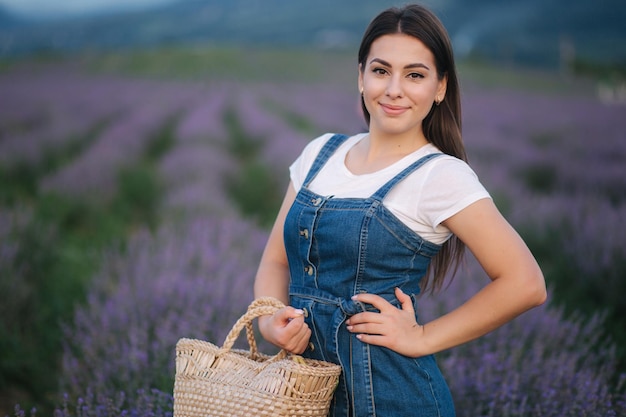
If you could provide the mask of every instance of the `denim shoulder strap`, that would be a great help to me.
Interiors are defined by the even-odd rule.
[[[336,151],[338,147],[348,139],[348,135],[335,134],[326,142],[320,151],[313,163],[310,169],[304,182],[303,183],[303,187],[308,187],[308,186],[328,160],[332,154]]]
[[[434,158],[444,155],[443,153],[433,153],[425,156],[414,162],[390,180],[375,192],[372,196],[372,198],[382,201],[388,193],[394,186],[420,167],[428,161]]]

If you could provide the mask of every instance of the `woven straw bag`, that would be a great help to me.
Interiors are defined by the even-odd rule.
[[[269,296],[255,300],[249,307],[247,311],[234,325],[221,348],[205,341],[190,339],[180,339],[176,346],[176,369],[174,389],[174,417],[299,416],[327,416],[333,393],[337,385],[341,369],[339,365],[288,354],[283,349],[273,357],[258,352],[252,325],[253,319],[266,314],[271,314],[285,306],[282,302]],[[248,351],[231,348],[244,326],[250,348]]]

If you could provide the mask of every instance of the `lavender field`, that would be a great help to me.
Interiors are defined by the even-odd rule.
[[[326,132],[356,133],[364,130],[354,85],[319,81],[235,80],[224,77],[191,78],[132,76],[111,72],[94,73],[69,63],[14,66],[0,73],[0,356],[0,415],[28,415],[35,406],[39,415],[65,416],[171,416],[175,342],[182,337],[198,337],[219,343],[252,298],[252,281],[266,236],[287,184],[287,167],[309,140]],[[589,94],[523,91],[513,86],[483,87],[468,80],[464,86],[464,135],[471,163],[505,215],[526,239],[539,260],[550,286],[550,302],[483,338],[438,355],[456,401],[459,416],[626,416],[626,307],[622,299],[626,289],[626,104],[604,102]],[[421,301],[424,320],[456,307],[487,281],[471,259],[449,289]]]

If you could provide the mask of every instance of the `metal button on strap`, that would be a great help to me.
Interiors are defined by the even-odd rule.
[[[312,199],[312,203],[316,206],[320,205],[322,201],[322,198],[319,197],[317,198],[313,200]]]
[[[306,239],[308,239],[309,235],[308,229],[304,229],[299,232],[301,236],[302,236]]]
[[[309,265],[304,268],[304,270],[307,274],[311,276],[312,274],[313,276],[314,269],[313,271],[313,267]]]
[[[303,316],[306,318],[308,318],[309,314],[307,309],[305,308],[302,309],[303,313]]]

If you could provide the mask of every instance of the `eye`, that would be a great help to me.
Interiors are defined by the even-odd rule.
[[[387,74],[387,73],[386,69],[380,67],[376,67],[372,69],[372,72],[377,75],[383,75]]]
[[[413,79],[415,80],[424,78],[424,76],[422,74],[418,73],[411,73],[407,75],[408,78]]]

